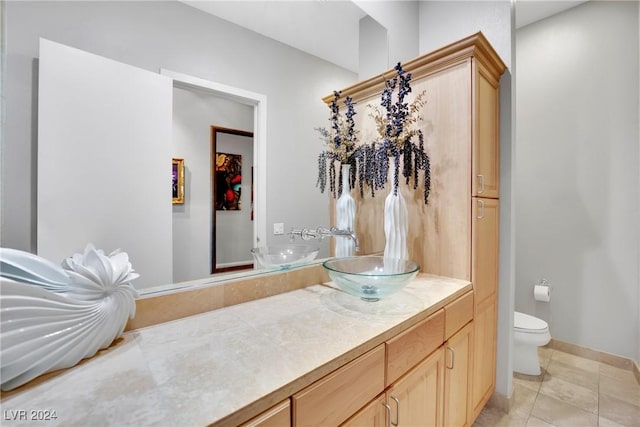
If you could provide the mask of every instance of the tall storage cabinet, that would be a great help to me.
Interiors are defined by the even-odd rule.
[[[468,335],[470,361],[468,376],[470,383],[468,424],[472,424],[482,408],[493,392],[495,384],[496,329],[498,288],[499,172],[499,80],[506,67],[481,32],[402,64],[405,71],[412,74],[412,92],[405,101],[410,102],[424,90],[426,103],[420,112],[421,119],[417,124],[424,134],[425,148],[431,161],[431,192],[427,206],[423,202],[423,188],[421,184],[415,189],[401,182],[400,189],[407,204],[409,224],[408,241],[409,257],[419,263],[423,272],[472,281],[474,287],[472,331]],[[382,252],[385,244],[383,223],[384,199],[389,190],[379,192],[373,197],[367,189],[362,197],[355,188],[351,193],[356,200],[357,212],[355,230],[360,242],[360,255]],[[394,77],[395,69],[342,90],[342,97],[351,96],[356,104],[356,124],[361,142],[379,139],[374,121],[369,117],[369,104],[379,105],[385,81]],[[330,95],[323,99],[328,105],[334,97]],[[333,213],[334,200],[330,200],[330,208]]]

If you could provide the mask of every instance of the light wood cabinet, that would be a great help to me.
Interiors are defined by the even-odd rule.
[[[473,420],[477,417],[493,392],[495,383],[496,339],[497,302],[496,298],[487,298],[484,302],[475,308],[474,319],[474,333],[472,379],[472,392]]]
[[[387,389],[387,403],[391,409],[391,421],[393,425],[402,426],[443,426],[444,384],[444,349],[441,347]]]
[[[409,256],[420,264],[423,272],[468,280],[474,284],[473,302],[465,302],[474,312],[473,332],[469,343],[471,390],[471,415],[466,422],[471,425],[495,388],[496,312],[498,293],[500,162],[500,105],[499,80],[507,68],[482,33],[478,33],[402,64],[405,71],[412,73],[412,94],[405,100],[410,103],[418,93],[426,92],[426,103],[420,115],[424,118],[417,122],[425,137],[425,148],[431,162],[431,192],[428,205],[423,204],[423,187],[401,185],[400,189],[407,203],[409,223]],[[385,243],[382,222],[386,189],[373,198],[366,191],[363,197],[353,192],[359,210],[369,214],[356,217],[355,231],[361,242],[361,254],[382,252]],[[390,71],[343,89],[340,96],[350,96],[356,104],[356,126],[363,141],[371,141],[378,137],[375,125],[369,118],[366,105],[379,103],[385,79],[393,78],[395,70]],[[397,378],[397,372],[385,381],[387,386]],[[328,105],[334,97],[330,95],[323,99]],[[444,339],[454,332],[446,329]]]
[[[386,345],[387,361],[386,384],[387,386],[394,382],[431,353],[443,344],[444,340],[445,318],[445,309],[438,311],[429,317],[391,339],[387,341]]]
[[[293,420],[295,426],[337,426],[344,422],[384,390],[385,364],[385,346],[382,344],[373,349],[299,392],[293,395],[292,399],[293,407]]]
[[[473,112],[472,123],[472,173],[473,183],[472,192],[473,196],[488,198],[499,198],[499,95],[498,80],[484,63],[474,58],[472,65],[473,76],[472,81]]]
[[[499,240],[499,199],[473,198],[472,202],[473,210],[472,241],[472,275],[471,280],[473,284],[475,293],[475,305],[483,303],[487,297],[497,298],[498,274]]]
[[[290,400],[287,399],[279,404],[278,404],[266,411],[241,425],[241,427],[291,427],[291,409]]]
[[[461,427],[471,425],[472,408],[471,407],[471,387],[472,381],[471,374],[472,368],[473,328],[473,322],[467,324],[447,341],[445,345],[444,399],[445,404],[444,409],[444,425],[448,427]]]
[[[386,397],[384,393],[380,395],[343,424],[342,427],[387,427],[387,416]]]

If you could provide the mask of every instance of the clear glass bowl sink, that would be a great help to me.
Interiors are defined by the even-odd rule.
[[[385,258],[381,256],[357,256],[344,258],[335,258],[324,262],[323,266],[327,271],[331,279],[343,290],[366,301],[375,301],[399,291],[417,275],[420,267],[415,261]]]
[[[283,244],[279,245],[272,245],[250,249],[255,260],[258,265],[256,267],[285,269],[300,265],[305,264],[315,259],[319,251],[319,247],[305,244]]]

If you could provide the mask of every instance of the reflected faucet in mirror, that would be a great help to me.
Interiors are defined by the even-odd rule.
[[[351,238],[355,246],[355,251],[359,252],[360,248],[358,239],[354,231],[339,229],[335,227],[328,228],[320,226],[315,229],[309,229],[305,228],[299,229],[292,228],[289,234],[291,243],[295,240],[295,236],[299,236],[302,240],[319,239],[321,240],[330,236],[335,236]]]

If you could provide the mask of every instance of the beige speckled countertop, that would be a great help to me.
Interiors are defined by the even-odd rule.
[[[334,288],[332,283],[317,285],[129,332],[113,346],[75,367],[45,377],[12,393],[2,394],[2,425],[73,425],[92,426],[113,425],[200,426],[209,424],[234,425],[243,422],[300,390],[328,373],[426,317],[472,288],[469,282],[430,275],[420,275],[399,293],[374,303],[362,301]],[[57,418],[47,422],[30,419],[31,411],[55,411]],[[16,411],[26,411],[26,421],[12,421]]]

